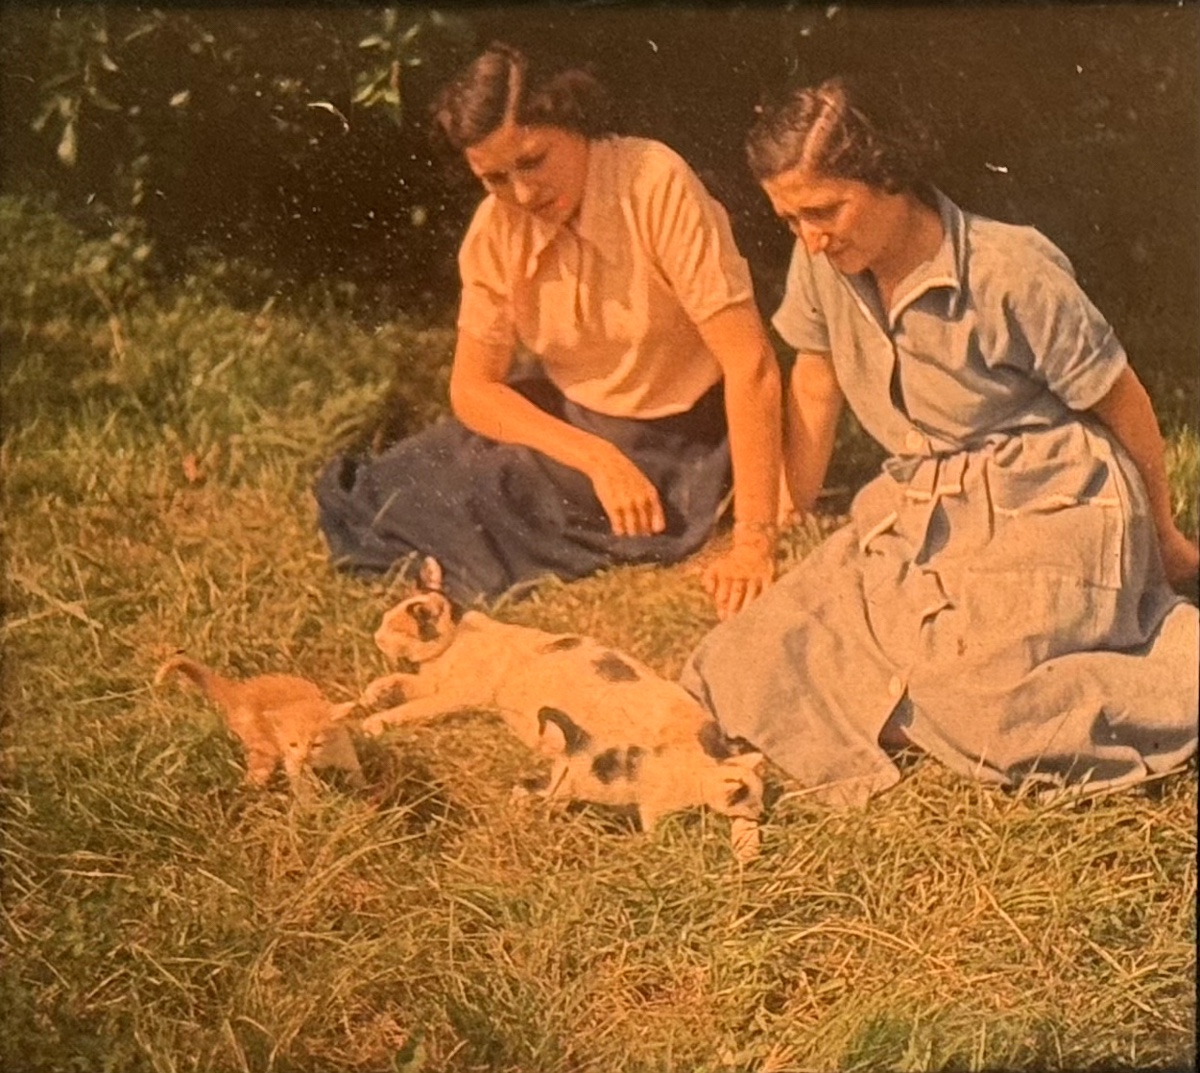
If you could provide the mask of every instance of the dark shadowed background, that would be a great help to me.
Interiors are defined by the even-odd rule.
[[[437,86],[479,46],[496,37],[527,47],[548,47],[593,64],[612,90],[626,130],[660,137],[686,156],[729,210],[767,312],[777,301],[791,239],[773,219],[743,165],[741,143],[760,97],[789,78],[816,79],[843,69],[884,74],[931,120],[945,149],[938,184],[966,208],[1040,228],[1068,252],[1087,291],[1113,323],[1160,398],[1200,399],[1196,333],[1200,294],[1200,8],[1195,4],[717,4],[694,6],[597,3],[367,7],[361,5],[172,7],[5,5],[2,16],[3,190],[52,192],[60,210],[94,234],[125,230],[148,243],[157,269],[177,276],[195,257],[236,257],[252,266],[250,292],[314,278],[339,284],[366,317],[382,319],[400,312],[446,315],[456,302],[455,250],[479,191],[455,163],[434,158],[427,135],[426,107]]]

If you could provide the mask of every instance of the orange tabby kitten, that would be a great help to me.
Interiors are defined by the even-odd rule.
[[[354,747],[345,725],[339,722],[356,707],[353,703],[332,705],[315,683],[293,675],[267,674],[240,681],[225,677],[189,658],[176,656],[159,667],[154,680],[156,685],[177,674],[189,679],[224,712],[228,729],[240,739],[247,755],[246,783],[258,787],[264,786],[281,760],[293,790],[300,790],[303,767],[335,767],[348,772],[350,784],[358,788],[365,784]]]

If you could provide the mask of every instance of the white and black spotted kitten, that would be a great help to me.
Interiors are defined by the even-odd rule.
[[[388,659],[416,664],[418,671],[391,674],[371,682],[360,701],[368,709],[397,689],[404,702],[366,717],[361,726],[366,734],[379,734],[389,724],[425,722],[464,709],[494,710],[525,745],[553,761],[549,777],[535,792],[555,804],[576,800],[636,807],[643,830],[649,830],[668,812],[702,804],[734,820],[733,844],[741,857],[753,856],[758,847],[758,822],[762,808],[761,753],[739,750],[739,743],[726,738],[711,715],[679,684],[662,678],[638,661],[584,636],[550,634],[536,629],[499,622],[472,610],[456,621],[451,604],[439,590],[407,598],[385,614],[374,640]],[[426,563],[425,581],[437,582],[436,564]]]

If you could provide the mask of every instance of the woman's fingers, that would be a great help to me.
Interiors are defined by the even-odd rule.
[[[650,485],[647,492],[635,501],[630,512],[634,526],[626,535],[648,535],[660,533],[665,530],[665,520],[660,499],[655,489]]]
[[[665,532],[666,528],[666,523],[665,512],[660,498],[656,490],[650,500],[649,531],[655,534]]]
[[[615,534],[621,536],[640,536],[660,533],[665,530],[665,522],[661,505],[656,493],[653,498],[634,501],[624,505],[619,505],[607,511]]]
[[[720,585],[714,601],[719,618],[723,620],[731,617],[743,610],[762,593],[764,586],[759,578],[725,578]]]
[[[592,476],[594,490],[617,536],[640,536],[665,532],[665,515],[658,492],[637,466],[622,456]]]
[[[636,521],[633,510],[620,504],[608,512],[614,533],[619,536],[627,536],[636,531]]]
[[[723,620],[729,618],[743,610],[764,591],[773,579],[773,556],[768,550],[738,546],[707,567],[702,578],[702,585],[714,604],[718,617]]]

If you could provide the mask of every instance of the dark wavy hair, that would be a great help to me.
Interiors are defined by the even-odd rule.
[[[571,131],[593,139],[613,132],[609,95],[588,68],[558,64],[551,60],[534,58],[504,42],[494,42],[442,89],[432,108],[435,130],[450,148],[460,152],[482,141],[511,118],[521,126],[547,125]]]
[[[760,183],[797,167],[828,178],[858,181],[890,193],[910,191],[927,200],[933,195],[929,176],[940,150],[933,133],[906,108],[899,93],[846,76],[836,76],[817,85],[793,90],[777,102],[762,106],[746,141],[747,160],[752,173]]]

